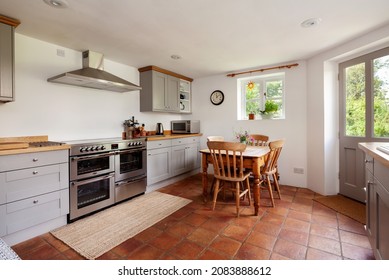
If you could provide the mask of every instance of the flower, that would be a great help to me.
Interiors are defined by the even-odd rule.
[[[241,132],[235,132],[235,136],[238,141],[239,139],[239,142],[244,143],[248,143],[246,144],[253,142],[253,140],[250,136],[249,132],[246,129],[244,132],[240,131]]]

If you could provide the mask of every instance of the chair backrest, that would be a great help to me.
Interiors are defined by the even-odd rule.
[[[273,141],[269,143],[269,150],[270,150],[266,157],[265,163],[263,167],[263,172],[269,173],[273,173],[277,171],[277,162],[279,157],[285,141],[283,140],[276,140],[278,141]]]
[[[255,146],[266,146],[268,145],[269,137],[265,135],[257,134],[252,134],[251,133],[250,138],[253,139],[253,143],[251,143]]]
[[[224,141],[224,137],[222,136],[208,136],[207,139],[207,141]]]
[[[233,142],[215,141],[208,141],[207,145],[210,151],[211,156],[213,164],[214,172],[214,177],[225,180],[241,178],[243,177],[243,153],[246,149],[246,145],[242,143]]]

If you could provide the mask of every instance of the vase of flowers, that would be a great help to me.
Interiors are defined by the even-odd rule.
[[[235,135],[236,139],[241,143],[248,144],[253,140],[251,140],[249,132],[245,130],[245,131],[236,132]]]

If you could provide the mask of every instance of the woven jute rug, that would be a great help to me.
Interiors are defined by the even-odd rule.
[[[111,249],[168,216],[191,202],[192,200],[154,191],[112,207],[54,230],[50,232],[87,259],[95,259]]]
[[[334,195],[332,196],[325,196],[314,198],[314,200],[336,211],[357,221],[363,224],[366,224],[366,207],[364,203],[358,202],[354,200],[341,195]]]

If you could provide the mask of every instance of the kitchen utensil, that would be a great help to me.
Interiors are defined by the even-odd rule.
[[[164,129],[162,123],[157,123],[156,128],[156,135],[163,135],[164,133]]]

